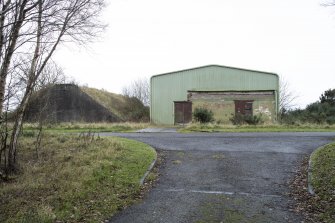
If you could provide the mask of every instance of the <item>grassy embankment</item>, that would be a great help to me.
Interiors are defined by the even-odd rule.
[[[201,124],[195,123],[180,129],[179,131],[184,133],[195,132],[328,132],[335,131],[335,125],[314,125],[310,124],[300,125],[282,125],[278,124],[268,125],[267,124],[261,125],[243,125],[239,126],[235,125],[231,125],[209,124]]]
[[[130,123],[126,122],[124,123],[66,123],[52,124],[48,124],[44,127],[43,128],[44,131],[51,133],[72,133],[89,132],[89,131],[98,133],[99,132],[130,132],[149,127],[149,123]],[[29,123],[24,125],[23,129],[27,132],[31,131],[35,131],[38,127],[39,126],[35,123]]]
[[[313,153],[311,157],[312,169],[312,175],[311,182],[316,194],[319,199],[313,205],[316,207],[313,209],[319,210],[317,215],[321,222],[335,222],[335,143],[333,143],[320,148]]]
[[[99,138],[86,135],[81,136],[58,134],[45,134],[37,156],[34,145],[35,137],[30,133],[20,140],[19,156],[21,173],[9,182],[0,182],[0,222],[101,222],[109,218],[119,210],[135,202],[141,195],[142,188],[139,182],[149,166],[156,156],[156,152],[150,147],[142,143],[120,138]]]

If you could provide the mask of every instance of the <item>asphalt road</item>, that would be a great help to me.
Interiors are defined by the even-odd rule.
[[[144,142],[155,148],[165,155],[165,162],[162,166],[160,172],[161,176],[157,184],[146,196],[143,201],[128,208],[112,218],[110,222],[131,223],[162,222],[166,223],[193,222],[201,223],[216,222],[301,222],[303,218],[289,209],[293,202],[287,194],[289,190],[287,182],[292,178],[302,158],[320,146],[335,140],[335,133],[210,133],[183,134],[173,133],[146,133],[114,134],[108,133],[103,135],[111,135],[124,137]]]

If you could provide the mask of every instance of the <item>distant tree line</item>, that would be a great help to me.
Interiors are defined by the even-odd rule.
[[[300,109],[286,110],[282,111],[280,115],[280,119],[281,123],[286,124],[310,123],[315,124],[331,124],[329,125],[335,124],[335,89],[329,89],[324,92],[319,98],[319,100],[315,102],[310,104],[304,109]]]

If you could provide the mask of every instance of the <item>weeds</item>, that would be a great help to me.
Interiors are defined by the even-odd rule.
[[[259,115],[243,115],[239,113],[238,113],[234,115],[230,118],[231,123],[235,125],[246,125],[244,124],[252,125],[256,125],[263,124],[264,122],[264,121],[261,114]]]
[[[48,134],[43,137],[39,158],[34,157],[34,138],[28,137],[22,137],[20,144],[21,155],[20,160],[22,173],[10,182],[0,182],[0,203],[1,209],[0,222],[100,222],[109,218],[120,209],[133,203],[140,195],[141,189],[139,181],[156,155],[153,149],[142,143],[119,138],[100,138],[87,133],[81,136],[73,135]]]
[[[44,131],[49,132],[53,132],[55,133],[60,132],[64,133],[65,132],[81,132],[85,133],[90,132],[129,132],[134,131],[140,129],[147,128],[149,125],[149,123],[127,123],[129,122],[121,123],[72,123],[68,123],[48,124],[44,129]],[[36,130],[37,128],[35,123],[28,123],[23,126],[24,134],[27,132]]]
[[[85,145],[88,145],[92,143],[95,139],[95,134],[91,132],[91,131],[90,129],[87,133],[83,132],[80,133],[78,137],[78,141],[82,141]],[[98,137],[99,139],[99,136]]]
[[[302,124],[291,125],[271,124],[265,124],[254,126],[256,125],[241,125],[239,126],[235,125],[231,125],[215,124],[211,123],[207,124],[203,124],[195,123],[197,124],[192,124],[185,127],[178,131],[186,133],[189,132],[328,132],[335,131],[335,125],[326,125],[306,124],[302,125]]]

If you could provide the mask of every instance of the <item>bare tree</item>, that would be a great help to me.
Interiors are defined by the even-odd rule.
[[[90,40],[105,28],[97,19],[103,8],[104,4],[104,0],[18,0],[14,1],[10,0],[0,0],[0,50],[1,54],[0,59],[0,125],[3,121],[3,106],[5,101],[6,83],[9,74],[12,72],[18,73],[20,77],[24,80],[25,87],[18,106],[15,113],[15,120],[13,128],[11,132],[10,142],[4,160],[6,172],[15,169],[17,149],[17,143],[23,120],[23,115],[33,91],[37,84],[39,79],[60,43],[72,41],[83,44]]]
[[[149,80],[146,78],[140,78],[132,82],[127,86],[122,89],[122,94],[128,97],[134,97],[140,100],[145,106],[149,106],[150,104],[150,87]]]
[[[55,112],[51,110],[51,90],[54,85],[59,84],[63,84],[67,81],[63,71],[61,67],[60,67],[55,63],[48,63],[38,79],[34,91],[35,94],[38,95],[40,103],[38,103],[37,107],[38,111],[36,115],[35,120],[37,123],[37,134],[35,144],[35,150],[36,158],[38,158],[43,134],[43,129],[44,125],[50,122],[55,114]]]
[[[49,62],[41,74],[41,75],[37,80],[37,82],[34,91],[38,91],[39,90],[47,87],[51,85],[60,84],[65,84],[68,80],[68,79],[65,75],[63,69],[58,65],[55,62],[51,61],[51,63]]]
[[[22,65],[27,67],[31,63],[31,68],[30,72],[39,75],[52,56],[60,42],[75,41],[83,44],[94,36],[99,33],[102,27],[96,20],[103,6],[103,0],[6,0],[0,0],[0,82],[0,105],[3,106],[4,95],[4,91],[6,84],[6,79],[11,69],[19,70]]]
[[[280,79],[280,85],[279,89],[280,93],[279,98],[279,110],[280,114],[284,114],[286,111],[290,110],[296,106],[296,100],[298,97],[290,88],[288,81],[282,77]]]

